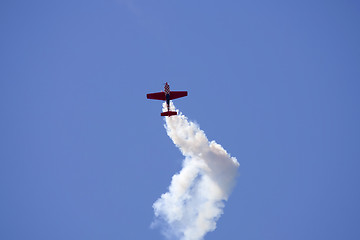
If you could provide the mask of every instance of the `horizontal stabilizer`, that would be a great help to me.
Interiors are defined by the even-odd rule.
[[[166,111],[168,112],[163,112],[162,111],[161,116],[166,116],[171,117],[169,116],[177,115],[177,112],[173,111]]]

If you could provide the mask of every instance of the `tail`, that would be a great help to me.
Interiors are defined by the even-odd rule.
[[[163,112],[162,111],[161,116],[166,116],[171,117],[169,116],[177,115],[177,112],[173,111],[166,111],[168,112]]]

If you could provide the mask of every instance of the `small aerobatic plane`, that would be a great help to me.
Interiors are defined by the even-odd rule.
[[[169,117],[173,115],[177,115],[177,112],[173,111],[170,111],[170,100],[171,100],[187,96],[188,95],[187,91],[170,91],[170,87],[168,83],[166,82],[164,87],[164,91],[160,92],[147,94],[147,98],[150,99],[161,100],[166,101],[167,105],[167,112],[163,112],[162,111],[161,116],[167,116]]]

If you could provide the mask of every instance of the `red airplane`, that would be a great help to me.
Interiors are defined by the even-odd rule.
[[[188,95],[187,91],[170,91],[170,87],[168,83],[166,82],[164,87],[164,91],[160,92],[147,94],[147,98],[150,99],[161,100],[166,101],[168,110],[167,112],[163,112],[162,111],[161,116],[167,116],[169,117],[173,115],[177,115],[177,112],[173,111],[170,111],[170,100],[171,100],[187,96]]]

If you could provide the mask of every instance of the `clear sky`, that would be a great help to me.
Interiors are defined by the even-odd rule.
[[[150,239],[163,239],[158,229],[149,228],[154,216],[152,205],[169,186],[172,175],[180,170],[183,157],[166,134],[161,116],[161,102],[147,100],[144,94],[162,90],[164,81],[174,90],[189,90],[189,96],[176,101],[175,105],[191,120],[197,122],[211,140],[217,141],[240,162],[238,182],[214,231],[204,239],[250,240],[277,239],[360,239],[360,176],[360,5],[358,1],[261,1],[108,0],[98,1],[4,1],[0,5],[0,238],[7,240]]]

